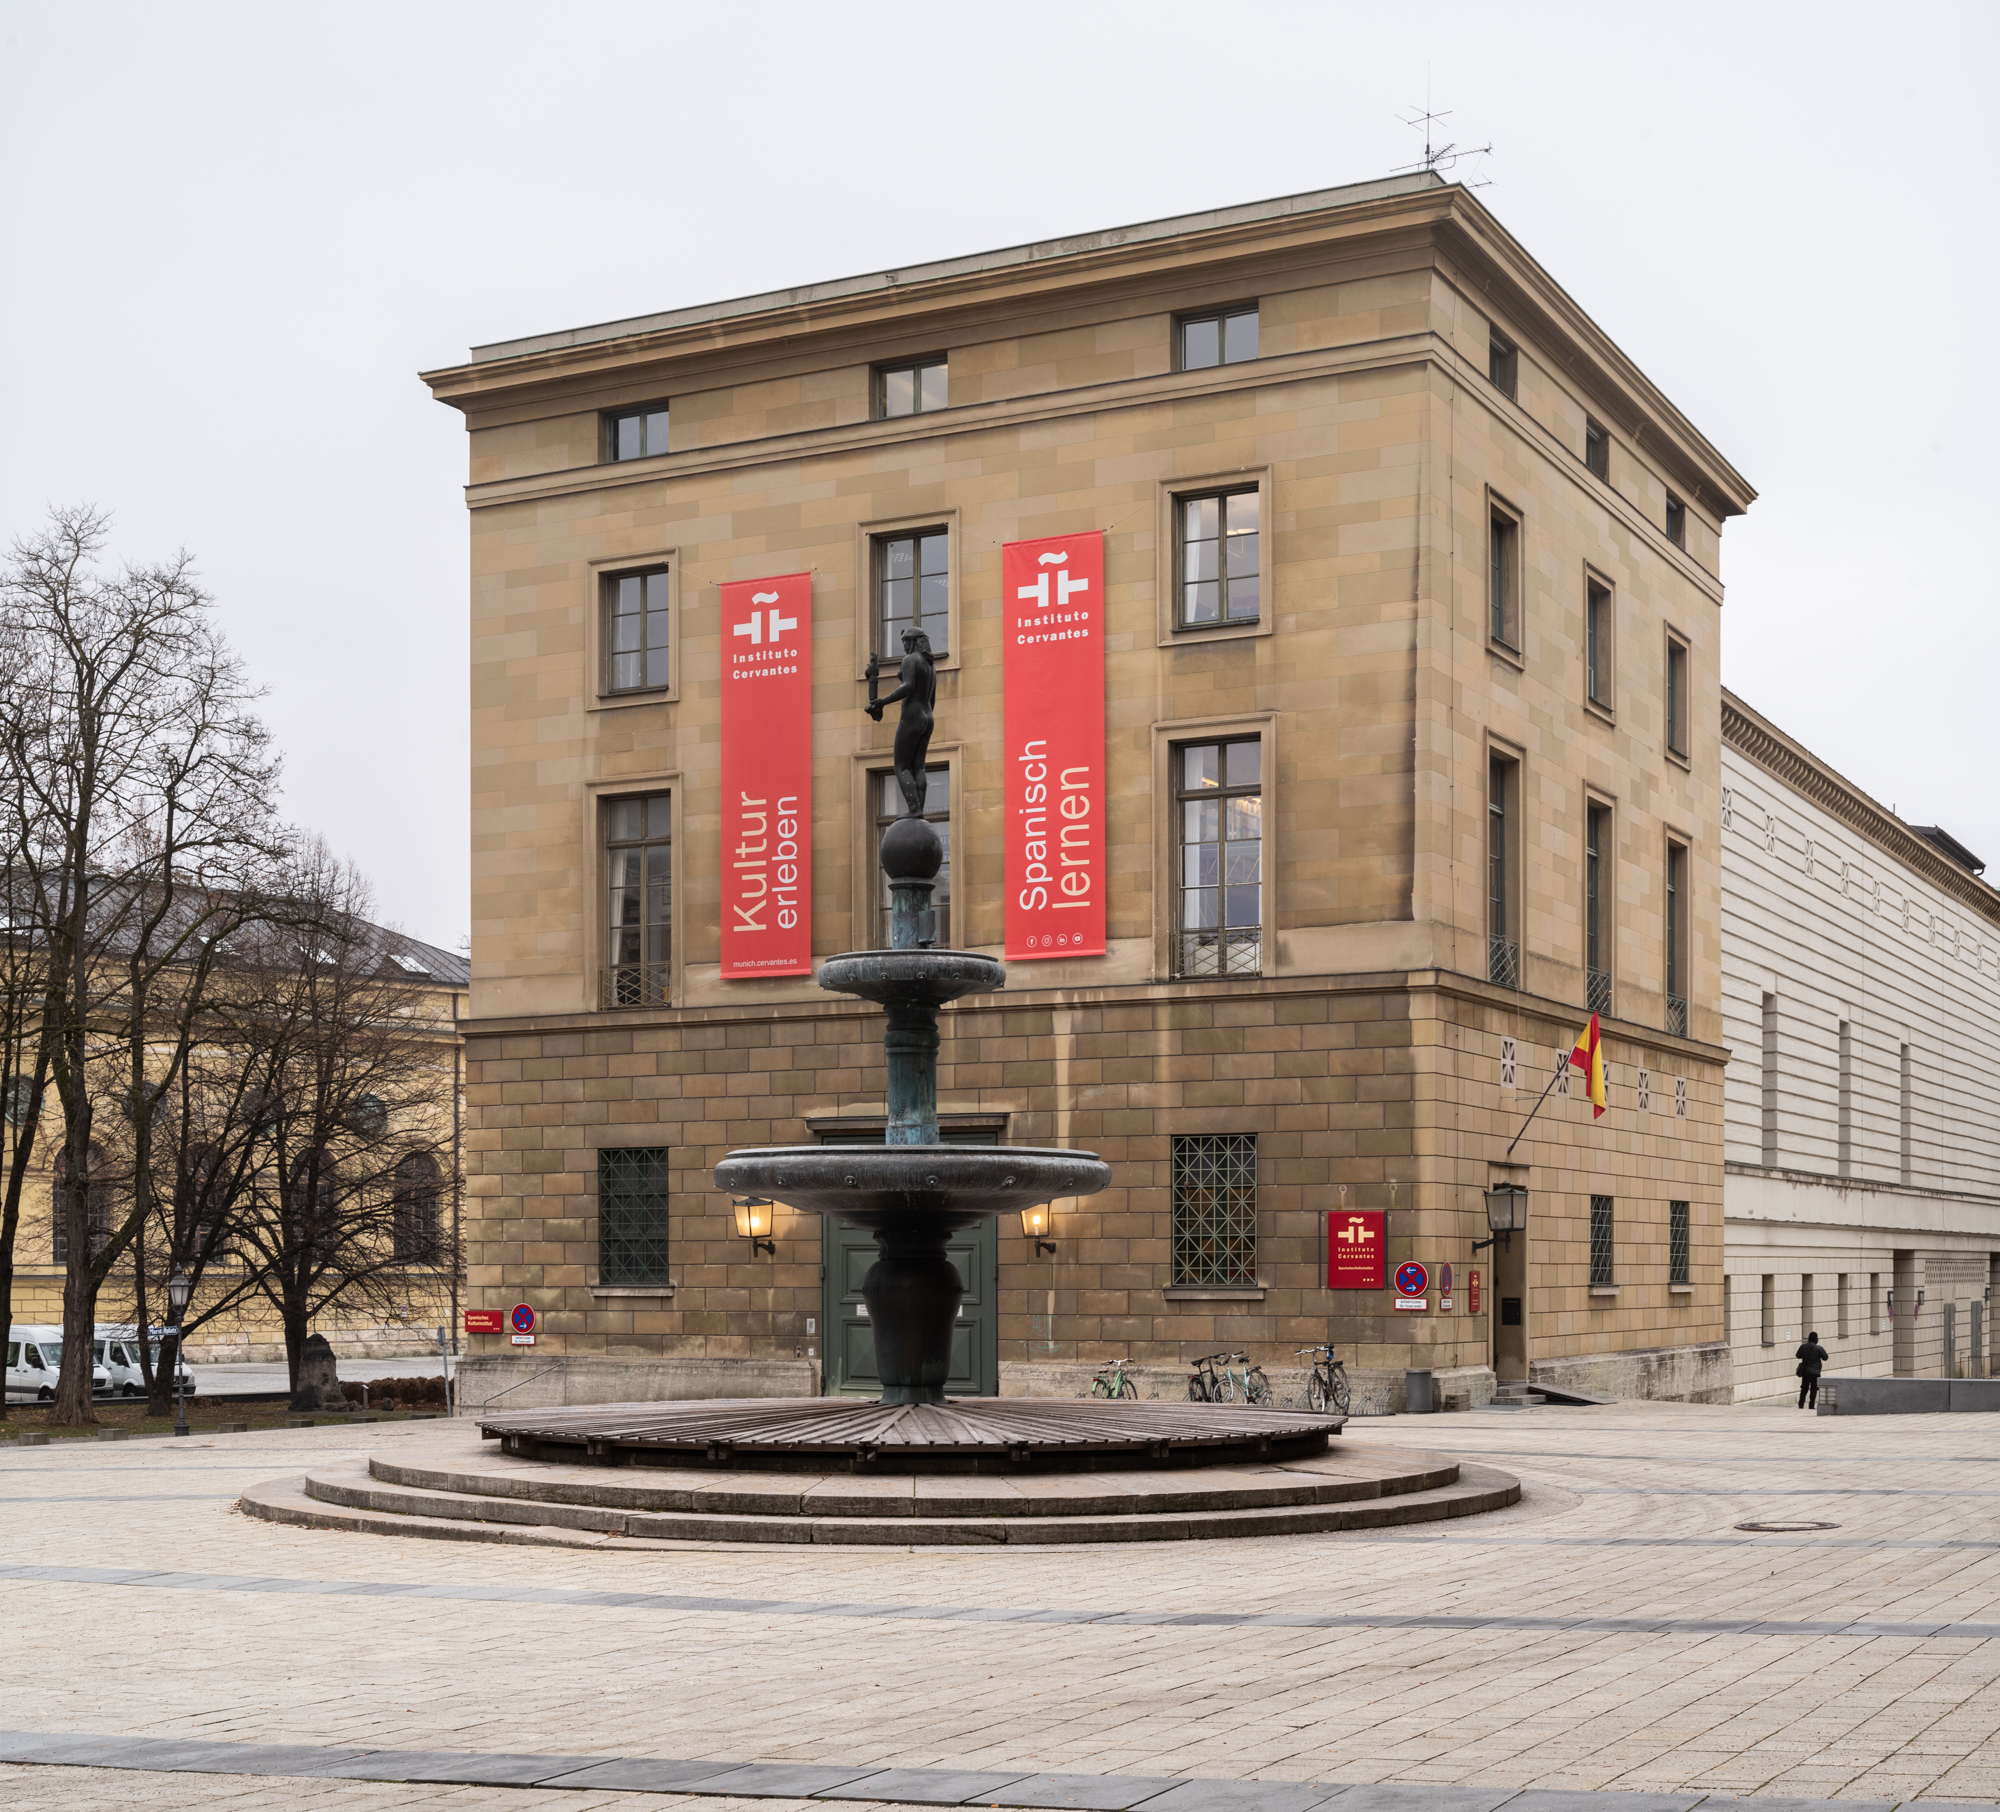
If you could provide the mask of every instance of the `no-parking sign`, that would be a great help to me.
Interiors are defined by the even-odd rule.
[[[1430,1279],[1427,1267],[1416,1261],[1406,1261],[1398,1267],[1394,1277],[1396,1296],[1393,1307],[1400,1311],[1427,1312]]]
[[[535,1341],[536,1316],[532,1307],[525,1303],[517,1303],[511,1311],[510,1323],[513,1330],[512,1345],[532,1345]]]

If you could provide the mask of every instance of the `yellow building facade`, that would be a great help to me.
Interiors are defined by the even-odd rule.
[[[742,1239],[709,1171],[735,1146],[881,1137],[880,1015],[796,979],[724,980],[719,967],[721,584],[811,574],[813,956],[882,943],[875,857],[893,726],[865,714],[864,666],[914,614],[936,629],[938,689],[927,814],[949,829],[947,942],[999,955],[1004,939],[1001,548],[1045,535],[1104,535],[1109,907],[1105,955],[1012,964],[1006,991],[946,1011],[939,1087],[946,1136],[1090,1148],[1113,1167],[1103,1195],[1054,1205],[1051,1255],[1013,1224],[971,1243],[961,1389],[1071,1392],[1112,1356],[1177,1396],[1190,1357],[1228,1347],[1296,1379],[1296,1348],[1330,1338],[1378,1408],[1399,1401],[1407,1366],[1481,1401],[1500,1378],[1688,1397],[1725,1396],[1718,920],[1720,529],[1755,493],[1469,193],[1423,174],[487,347],[426,381],[467,419],[470,447],[474,924],[467,1048],[467,1244],[472,1302],[535,1312],[537,1351],[478,1335],[473,1369],[496,1391],[559,1359],[569,1398],[867,1389],[854,1242],[779,1206],[773,1256]],[[1511,1141],[1596,1005],[1612,1084],[1602,1119],[1565,1082]],[[1327,1289],[1327,1251],[1351,1212],[1383,1215],[1384,1288]],[[1484,1191],[1505,1180],[1528,1189],[1527,1230],[1489,1248]],[[1424,1266],[1423,1307],[1396,1308],[1390,1273]]]

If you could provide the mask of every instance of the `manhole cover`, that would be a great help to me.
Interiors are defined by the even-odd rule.
[[[1755,1521],[1734,1524],[1736,1530],[1751,1532],[1810,1532],[1834,1529],[1840,1526],[1836,1523],[1819,1521]]]

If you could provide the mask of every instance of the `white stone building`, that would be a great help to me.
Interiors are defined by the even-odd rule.
[[[1724,1192],[1728,1323],[1735,1397],[1744,1401],[1794,1390],[1795,1347],[1814,1328],[1831,1355],[1828,1375],[1987,1376],[1993,1286],[2000,1281],[2000,893],[1977,877],[1977,861],[1940,830],[1920,834],[1727,691],[1723,692],[1722,969],[1727,1065]]]

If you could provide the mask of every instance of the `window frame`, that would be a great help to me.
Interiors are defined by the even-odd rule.
[[[949,396],[949,353],[931,354],[877,363],[871,369],[871,419],[877,421],[898,421],[939,413],[951,407]],[[912,409],[896,414],[888,413],[886,384],[891,377],[906,372],[918,375],[913,390],[918,400]],[[945,375],[945,400],[933,407],[925,407],[921,400],[924,388],[921,373],[940,369]]]
[[[658,401],[609,409],[600,413],[600,464],[630,464],[641,460],[663,456],[671,451],[671,398]],[[650,438],[652,418],[667,416],[668,445],[657,449],[648,447],[637,453],[621,457],[617,451],[619,424],[628,419],[640,420],[642,442]]]
[[[1589,1198],[1589,1287],[1594,1292],[1617,1289],[1615,1196],[1592,1193]]]
[[[1280,959],[1276,930],[1282,886],[1283,788],[1278,712],[1170,720],[1152,724],[1152,796],[1155,813],[1166,814],[1164,822],[1156,820],[1153,842],[1152,924],[1153,940],[1152,980],[1159,983],[1210,980],[1178,976],[1178,849],[1173,752],[1177,746],[1258,738],[1262,746],[1263,847],[1259,974],[1267,979],[1288,971]],[[1108,928],[1114,940],[1120,933],[1116,924]]]
[[[1491,741],[1486,746],[1487,785],[1484,791],[1484,879],[1481,915],[1488,960],[1479,973],[1491,984],[1518,991],[1523,985],[1523,963],[1520,802],[1523,796],[1523,757],[1516,751]],[[1505,955],[1499,947],[1502,939],[1512,944],[1511,955]],[[1511,979],[1504,978],[1511,966]]]
[[[1243,630],[1255,628],[1264,617],[1265,544],[1261,487],[1255,484],[1240,484],[1213,490],[1177,489],[1172,503],[1174,570],[1172,608],[1176,639],[1218,630]],[[1256,516],[1258,613],[1248,617],[1222,617],[1212,622],[1189,622],[1184,615],[1186,576],[1186,516],[1190,505],[1214,501],[1219,507],[1218,534],[1218,602],[1226,613],[1230,575],[1226,569],[1230,530],[1228,503],[1237,497],[1252,497]]]
[[[1684,552],[1687,548],[1686,519],[1687,507],[1683,500],[1670,492],[1666,495],[1664,515],[1664,532],[1671,543]]]
[[[587,914],[586,954],[589,960],[582,980],[584,1011],[624,1016],[650,1010],[664,1010],[682,999],[684,980],[684,887],[679,873],[670,880],[668,951],[664,998],[654,1006],[605,1006],[611,960],[609,913],[610,872],[606,809],[609,802],[636,796],[666,795],[669,800],[670,843],[677,849],[685,848],[683,783],[680,771],[629,775],[585,784],[583,829],[591,859],[597,905]]]
[[[1273,555],[1273,470],[1269,465],[1234,469],[1226,472],[1181,475],[1157,481],[1155,547],[1156,645],[1162,648],[1183,647],[1197,642],[1274,634],[1276,622],[1276,573]],[[1253,620],[1182,626],[1180,619],[1180,590],[1182,569],[1181,530],[1183,502],[1210,496],[1251,492],[1257,495],[1259,551],[1259,616]]]
[[[1169,828],[1173,874],[1173,979],[1180,981],[1225,981],[1264,976],[1265,941],[1266,820],[1264,783],[1265,755],[1262,736],[1251,734],[1226,737],[1197,736],[1178,740],[1169,746],[1169,797],[1173,820]],[[1193,972],[1184,966],[1185,939],[1189,935],[1182,916],[1185,908],[1185,805],[1212,798],[1225,808],[1219,815],[1226,827],[1226,802],[1253,796],[1259,800],[1257,966],[1252,969],[1227,967],[1227,932],[1246,928],[1223,923],[1211,928],[1222,935],[1220,966],[1213,974]],[[1191,748],[1216,747],[1225,784],[1228,771],[1228,749],[1255,743],[1258,748],[1258,778],[1255,788],[1222,784],[1211,792],[1188,793],[1183,789],[1181,756]],[[1219,871],[1215,889],[1220,915],[1226,920],[1229,883],[1225,873]],[[1226,869],[1227,829],[1216,843],[1220,867]]]
[[[1256,362],[1261,356],[1261,301],[1253,300],[1175,313],[1173,320],[1172,366],[1176,372],[1221,371],[1229,366]],[[1218,357],[1214,364],[1190,365],[1186,362],[1186,335],[1188,327],[1202,325],[1214,321],[1218,330]],[[1227,323],[1246,315],[1255,323],[1259,349],[1246,356],[1233,359],[1226,356],[1228,337]]]
[[[1593,417],[1586,415],[1583,462],[1587,470],[1608,485],[1610,481],[1611,432]]]
[[[1663,717],[1663,742],[1666,753],[1683,764],[1691,765],[1690,747],[1691,743],[1690,704],[1691,648],[1688,639],[1669,627],[1666,632],[1666,645],[1662,693]]]
[[[891,904],[887,896],[888,881],[880,866],[880,844],[889,824],[901,815],[899,792],[896,798],[897,811],[890,817],[883,816],[885,790],[896,787],[894,767],[876,765],[867,769],[868,867],[875,881],[875,908],[869,924],[869,949],[889,949]],[[926,755],[926,821],[943,827],[944,862],[939,871],[947,892],[941,904],[934,893],[932,903],[939,916],[935,948],[958,948],[951,941],[954,925],[951,912],[950,871],[954,765],[947,759],[933,759]],[[928,810],[932,789],[928,783],[931,775],[942,775],[945,805],[941,812]]]
[[[875,820],[875,784],[882,773],[893,774],[890,749],[883,746],[850,753],[849,802],[851,892],[849,925],[842,948],[872,947],[882,885]],[[962,778],[964,763],[963,742],[932,742],[927,752],[926,769],[947,768],[949,775],[950,822],[964,824]],[[976,934],[971,919],[974,902],[968,897],[954,901],[952,936],[973,941]],[[996,926],[984,940],[992,944],[1000,940]]]
[[[628,710],[679,702],[683,669],[683,603],[680,586],[680,549],[676,546],[644,546],[583,563],[580,593],[574,594],[584,628],[584,682],[581,690],[587,712]],[[628,575],[665,573],[667,586],[668,639],[666,643],[668,678],[665,686],[618,692],[608,691],[608,595],[611,582]]]
[[[624,1291],[671,1293],[675,1286],[672,1274],[673,1197],[671,1147],[667,1144],[627,1146],[603,1146],[596,1149],[596,1184],[593,1196],[596,1245],[593,1286]],[[656,1174],[666,1179],[666,1186],[656,1193],[663,1224],[656,1235],[649,1236],[658,1246],[660,1277],[609,1276],[606,1266],[606,1179],[613,1160],[640,1154],[658,1154]]]
[[[1169,1258],[1167,1289],[1171,1292],[1263,1293],[1258,1274],[1260,1259],[1260,1149],[1256,1132],[1171,1133],[1168,1156]],[[1241,1203],[1226,1204],[1222,1212],[1228,1221],[1220,1237],[1225,1248],[1223,1264],[1232,1275],[1184,1275],[1183,1264],[1195,1239],[1183,1231],[1183,1179],[1195,1158],[1205,1155],[1239,1173],[1222,1184],[1225,1196],[1239,1191],[1242,1162],[1247,1154],[1249,1175],[1247,1217]],[[1241,1248],[1247,1237],[1248,1254],[1247,1275],[1238,1274],[1244,1270]],[[1223,1147],[1229,1149],[1197,1154],[1195,1147]]]
[[[424,1151],[411,1151],[400,1158],[391,1173],[391,1222],[392,1260],[399,1266],[415,1269],[437,1268],[444,1240],[442,1171],[434,1156]],[[421,1165],[428,1168],[428,1175],[414,1167]],[[425,1196],[429,1196],[427,1211],[423,1205]]]
[[[854,638],[854,678],[864,682],[871,640],[881,632],[878,546],[896,538],[940,532],[947,536],[946,575],[948,648],[942,656],[933,651],[939,674],[960,669],[963,632],[961,609],[963,540],[960,509],[951,507],[919,515],[866,521],[854,525],[854,594],[862,607],[861,628]],[[894,649],[877,649],[892,670],[903,656],[899,639]]]
[[[1611,1016],[1615,997],[1617,901],[1617,825],[1614,804],[1588,793],[1585,798],[1583,928],[1587,1010]]]
[[[1586,566],[1584,578],[1584,670],[1586,703],[1607,716],[1616,716],[1616,586],[1596,570]]]
[[[1662,982],[1663,1024],[1670,1035],[1688,1038],[1688,965],[1690,956],[1689,915],[1692,869],[1692,845],[1686,840],[1670,832],[1665,839],[1662,873]]]
[[[1510,400],[1518,401],[1519,363],[1519,345],[1489,321],[1489,344],[1488,377],[1495,388]]]
[[[675,635],[677,610],[672,570],[663,563],[637,567],[623,566],[599,573],[599,617],[597,645],[597,696],[604,701],[628,702],[642,697],[657,699],[674,690],[678,650]],[[617,589],[628,579],[639,579],[645,587],[640,616],[642,629],[641,660],[653,647],[644,638],[654,612],[652,581],[658,580],[662,600],[656,610],[665,619],[660,647],[666,658],[667,678],[659,683],[624,687],[614,686],[610,669],[616,654],[611,633]]]
[[[1691,1204],[1688,1200],[1670,1200],[1668,1204],[1668,1281],[1670,1286],[1691,1286],[1691,1261],[1692,1227]]]
[[[1524,665],[1525,625],[1523,590],[1524,561],[1523,557],[1524,519],[1520,511],[1490,492],[1487,499],[1488,543],[1483,599],[1487,645],[1518,665]],[[1508,640],[1506,632],[1510,627],[1516,640]]]

